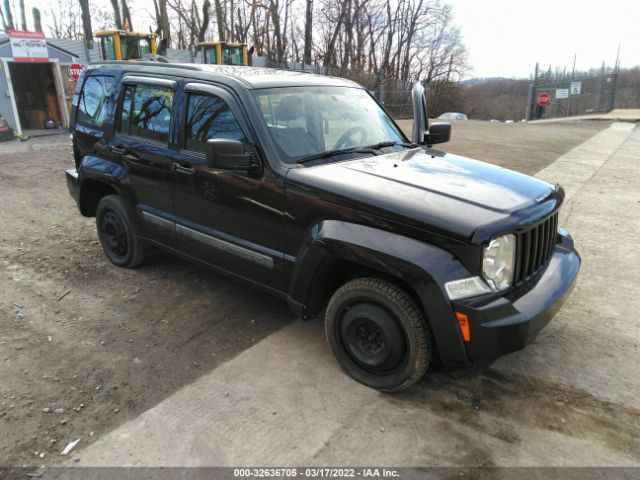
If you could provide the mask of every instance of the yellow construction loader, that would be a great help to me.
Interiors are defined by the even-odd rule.
[[[231,43],[223,41],[216,41],[214,42],[199,42],[198,47],[203,56],[203,63],[207,64],[230,65],[249,65],[249,54],[246,43]]]
[[[140,60],[150,56],[157,54],[157,44],[156,39],[157,35],[152,33],[143,33],[131,32],[124,30],[99,31],[95,35],[99,40],[100,44],[101,58],[104,60]]]

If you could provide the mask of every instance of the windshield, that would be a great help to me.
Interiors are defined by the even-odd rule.
[[[271,136],[283,154],[283,160],[287,163],[294,163],[306,157],[321,154],[328,151],[372,146],[384,142],[403,143],[407,141],[403,134],[386,113],[366,91],[360,88],[340,87],[296,87],[292,88],[277,88],[266,90],[258,90],[253,94],[262,118]]]

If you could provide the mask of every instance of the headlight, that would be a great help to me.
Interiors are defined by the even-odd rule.
[[[482,268],[483,275],[488,284],[495,290],[501,291],[510,287],[512,283],[514,274],[516,240],[514,234],[508,234],[492,239],[489,244],[484,250]]]

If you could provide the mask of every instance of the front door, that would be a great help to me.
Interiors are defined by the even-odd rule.
[[[172,248],[176,247],[175,225],[172,219],[173,206],[171,180],[171,165],[176,152],[171,147],[171,127],[174,105],[175,82],[170,80],[150,79],[135,77],[125,81],[121,98],[116,130],[108,148],[110,155],[124,164],[131,184],[135,205],[144,225],[146,234],[152,239]]]
[[[248,126],[234,97],[224,89],[204,84],[192,83],[185,86],[183,128],[180,153],[173,166],[174,208],[179,248],[186,253],[232,273],[251,279],[277,290],[282,290],[283,252],[283,213],[284,189],[264,163],[252,172],[223,170],[208,166],[204,153],[206,140],[213,138],[229,138],[243,140],[247,149],[251,149],[252,139]],[[256,163],[261,163],[256,154]]]

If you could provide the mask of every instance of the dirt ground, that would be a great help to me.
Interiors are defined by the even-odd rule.
[[[108,263],[98,242],[93,219],[82,218],[67,191],[63,172],[71,163],[65,135],[0,146],[0,385],[0,465],[44,465],[59,462],[61,451],[68,442],[82,436],[84,445],[143,412],[177,390],[295,320],[285,304],[257,290],[162,254],[153,254],[141,269],[133,271],[119,269]],[[536,172],[607,125],[603,123],[552,125],[511,125],[457,121],[447,150],[530,173]]]
[[[499,122],[471,121],[452,121],[452,134],[450,142],[435,147],[453,153],[500,165],[530,175],[534,174],[578,144],[589,138],[599,131],[609,126],[609,122],[586,121],[580,122],[568,122],[560,124],[525,124],[521,123],[507,124]],[[411,137],[412,120],[400,120],[398,123],[408,136]]]

